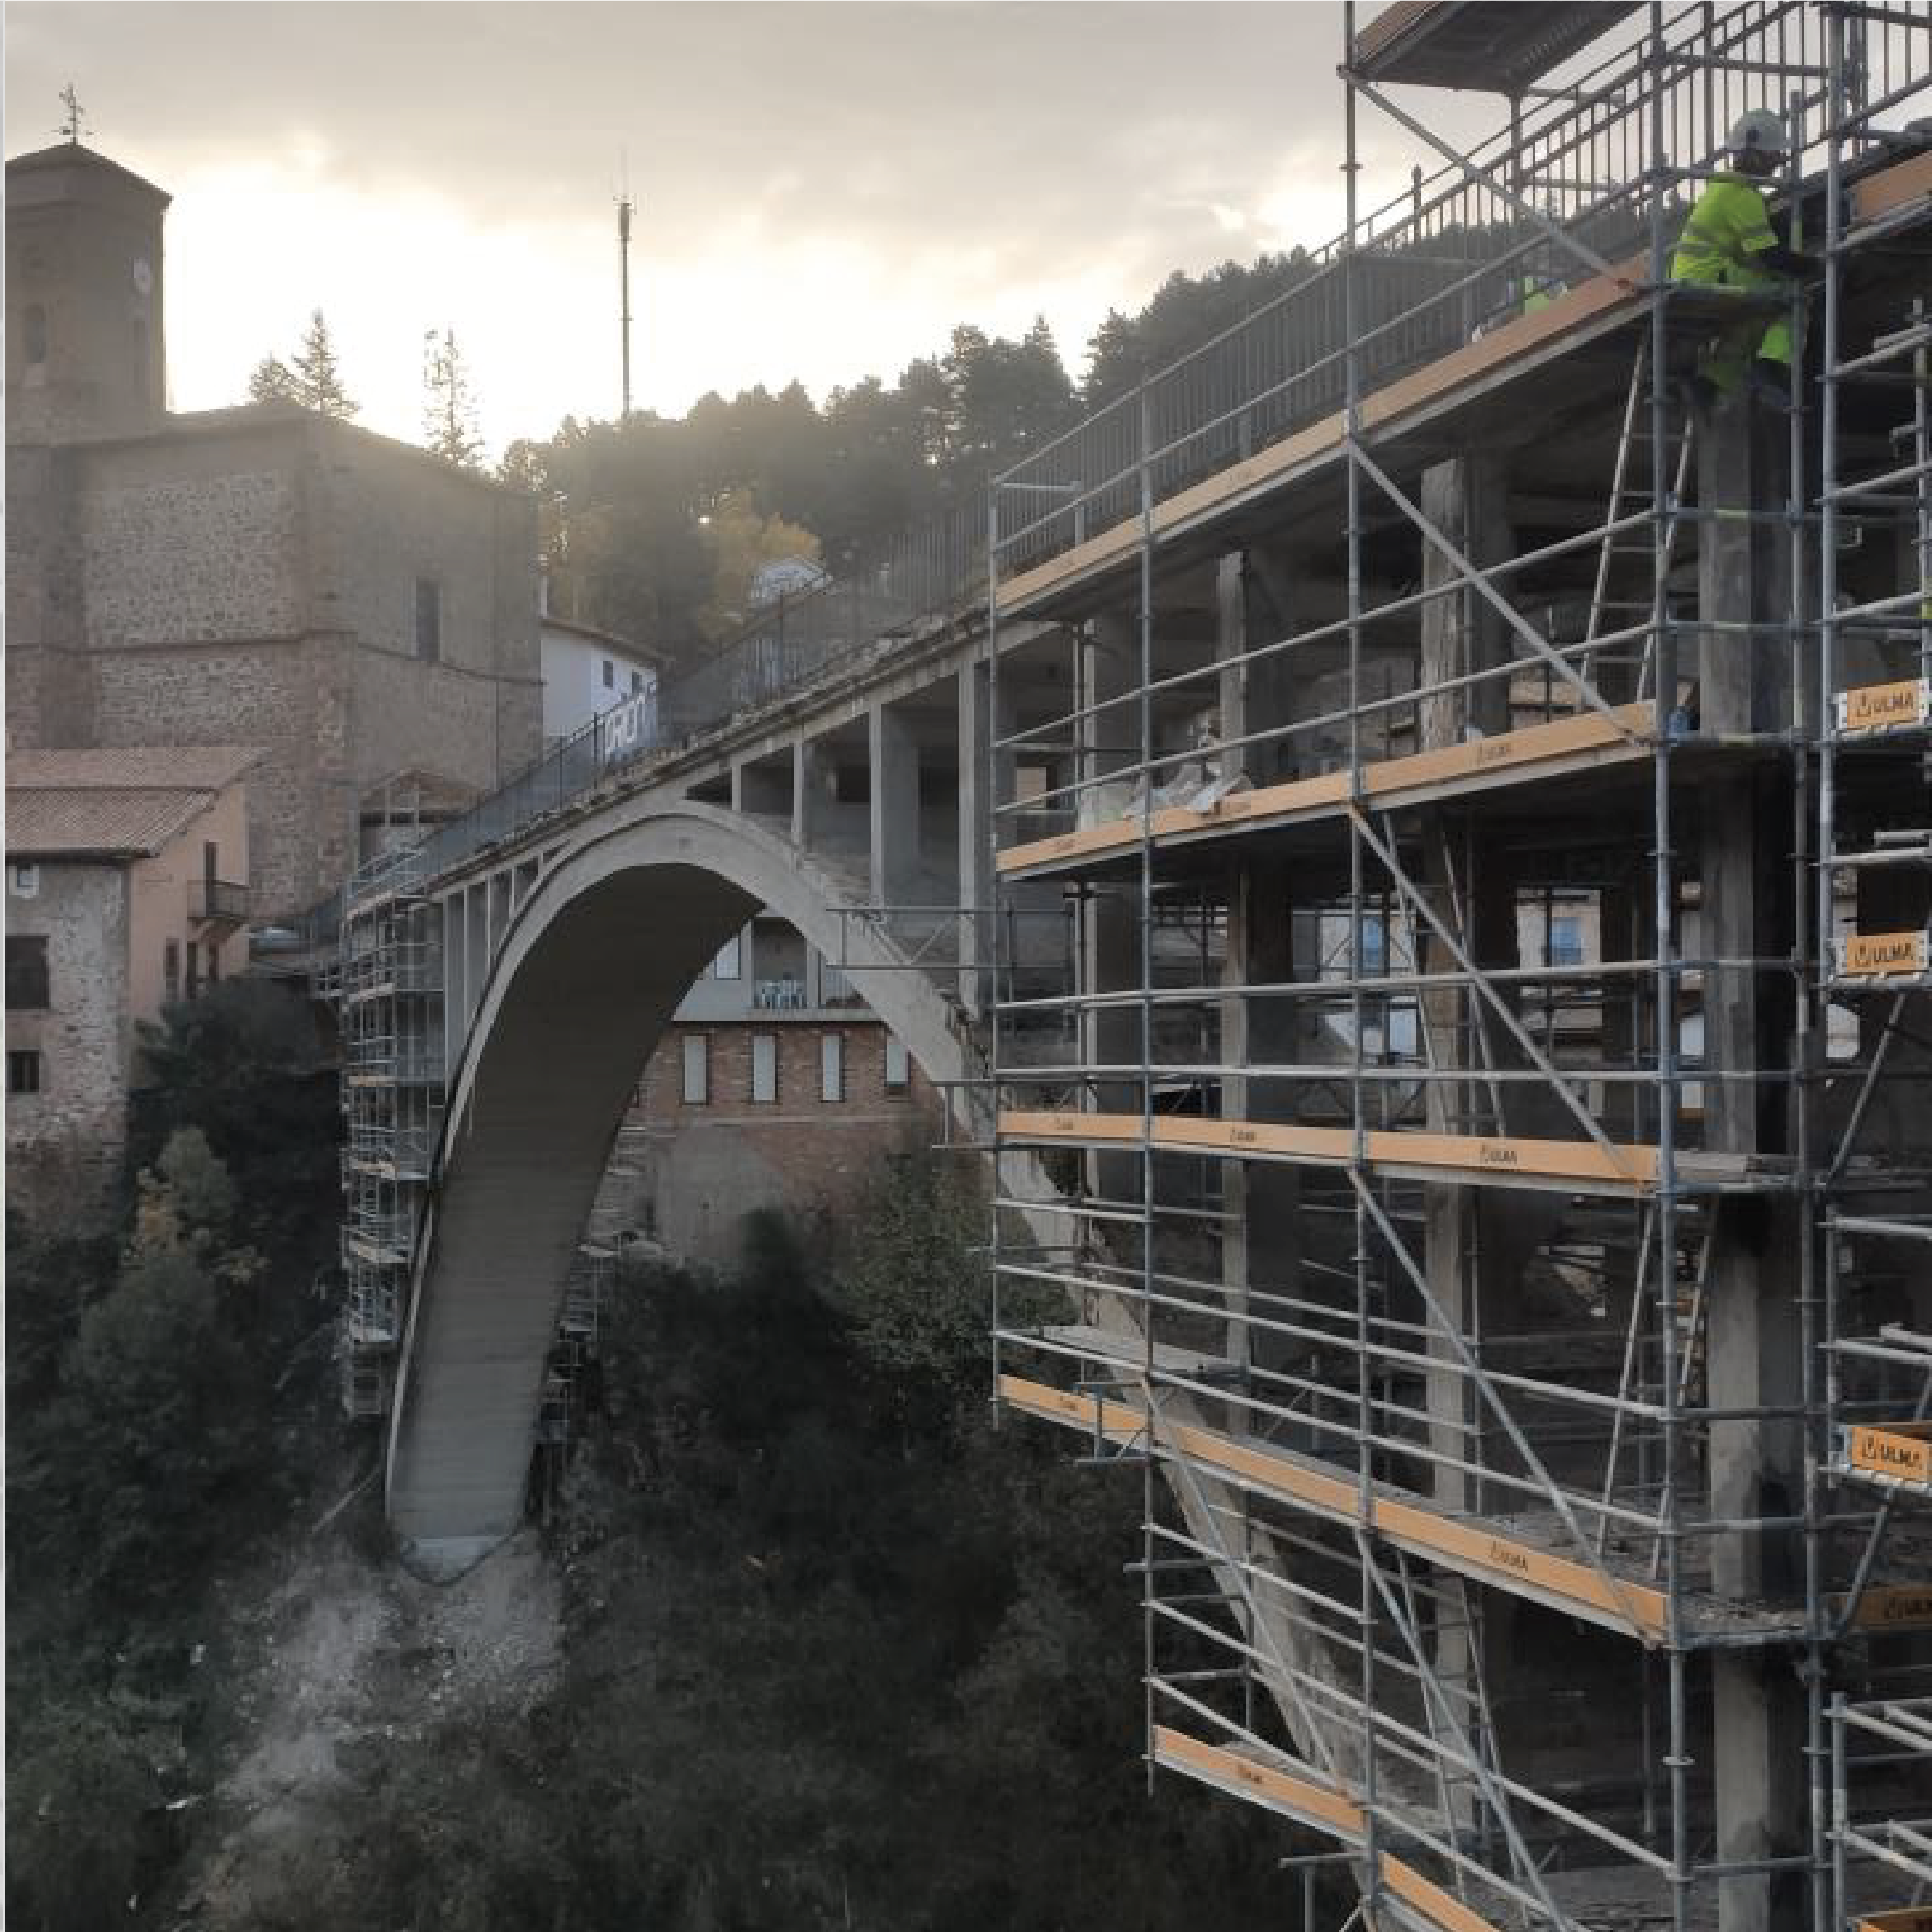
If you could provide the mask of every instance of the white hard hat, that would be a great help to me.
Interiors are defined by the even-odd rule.
[[[1747,111],[1738,118],[1730,129],[1727,146],[1732,153],[1754,149],[1782,154],[1787,151],[1788,143],[1783,116],[1773,110],[1760,108]]]

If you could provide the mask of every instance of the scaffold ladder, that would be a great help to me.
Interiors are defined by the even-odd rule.
[[[1679,518],[1675,512],[1686,500],[1693,453],[1693,425],[1688,410],[1681,411],[1682,429],[1673,438],[1669,426],[1671,414],[1667,404],[1664,447],[1653,464],[1649,485],[1633,477],[1633,451],[1653,442],[1649,426],[1650,351],[1647,336],[1636,348],[1623,412],[1585,631],[1584,663],[1594,678],[1597,659],[1607,650],[1611,614],[1620,609],[1649,612],[1652,602],[1647,595],[1638,603],[1623,603],[1611,598],[1616,558],[1641,558],[1656,566],[1656,533],[1650,542],[1618,540],[1654,502],[1656,479],[1666,467],[1671,475],[1662,542],[1662,569],[1667,575],[1674,561]],[[1654,639],[1646,643],[1636,694],[1647,696],[1654,658]]]

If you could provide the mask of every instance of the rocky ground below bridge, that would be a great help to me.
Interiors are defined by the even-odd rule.
[[[452,1722],[518,1721],[556,1687],[562,1662],[562,1592],[556,1565],[533,1528],[519,1534],[454,1584],[430,1586],[389,1560],[360,1553],[348,1537],[284,1554],[273,1574],[232,1594],[237,1607],[220,1650],[228,1660],[229,1682],[210,1694],[222,1706],[232,1768],[206,1796],[197,1838],[205,1849],[173,1920],[178,1928],[222,1932],[302,1923],[301,1902],[327,1887],[355,1809],[344,1798],[367,1791],[386,1759],[414,1748]]]

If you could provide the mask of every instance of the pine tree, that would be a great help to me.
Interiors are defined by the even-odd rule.
[[[292,364],[296,384],[296,399],[304,406],[328,416],[346,419],[355,417],[360,407],[349,397],[342,383],[334,348],[322,310],[316,308]]]
[[[251,375],[248,386],[248,399],[251,404],[300,402],[299,385],[292,369],[278,357],[272,354],[264,357]]]
[[[424,333],[424,435],[429,452],[463,469],[481,469],[482,442],[476,426],[475,398],[452,329],[445,328],[439,336],[434,330]]]

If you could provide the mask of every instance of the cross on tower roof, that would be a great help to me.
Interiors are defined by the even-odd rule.
[[[70,80],[63,88],[59,97],[67,112],[67,117],[58,131],[72,144],[78,145],[86,129],[83,112],[72,83]]]

